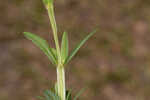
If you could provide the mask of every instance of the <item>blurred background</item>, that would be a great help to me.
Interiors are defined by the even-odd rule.
[[[70,50],[85,36],[90,32],[97,28],[100,30],[83,46],[75,57],[68,65],[66,69],[66,78],[67,88],[73,88],[73,94],[77,93],[82,88],[87,87],[86,91],[81,95],[80,100],[148,100],[150,97],[150,40],[150,0],[55,0],[55,10],[56,18],[59,30],[59,36],[61,41],[62,32],[67,31],[69,35],[70,46]],[[34,33],[44,38],[54,47],[54,43],[51,28],[49,24],[49,20],[44,6],[43,5],[42,0],[1,0],[0,3],[0,100],[37,100],[35,97],[41,95],[44,90],[52,87],[56,80],[56,76],[55,69],[44,54],[30,41],[24,38],[23,33],[25,31]]]

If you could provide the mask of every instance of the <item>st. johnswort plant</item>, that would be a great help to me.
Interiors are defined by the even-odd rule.
[[[57,27],[55,19],[54,10],[53,0],[43,0],[43,2],[48,12],[49,17],[51,26],[52,27],[53,35],[55,43],[55,47],[57,48],[51,48],[47,41],[36,35],[29,32],[24,32],[25,37],[30,40],[32,40],[33,43],[42,50],[49,59],[54,66],[56,67],[57,73],[57,81],[55,85],[55,89],[53,90],[46,90],[44,93],[44,97],[37,97],[42,100],[76,100],[78,96],[79,96],[82,91],[82,90],[72,99],[71,96],[71,91],[66,91],[65,84],[65,67],[69,61],[73,58],[82,45],[97,31],[94,31],[92,32],[84,38],[72,51],[69,55],[68,40],[67,32],[64,32],[62,37],[61,46],[59,43],[57,32]]]

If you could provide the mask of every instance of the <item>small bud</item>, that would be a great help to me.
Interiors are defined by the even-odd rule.
[[[53,4],[53,0],[43,0],[43,2],[47,9],[47,7]]]

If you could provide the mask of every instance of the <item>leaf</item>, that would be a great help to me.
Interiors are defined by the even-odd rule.
[[[47,100],[52,100],[51,96],[48,96],[50,95],[46,92],[48,91],[44,91],[44,95],[46,99]]]
[[[50,97],[53,98],[53,100],[55,100],[55,94],[52,92],[48,90],[46,90],[45,93],[45,95],[49,96],[50,99]]]
[[[52,48],[51,47],[52,53],[53,53],[56,60],[57,61],[58,57],[57,59],[57,54],[56,49]]]
[[[58,94],[58,86],[56,81],[55,86],[55,93]]]
[[[56,94],[58,93],[56,93],[52,90],[45,90],[43,94],[43,97],[41,96],[36,97],[41,100],[60,100],[59,96]]]
[[[64,32],[62,37],[61,50],[61,55],[63,62],[63,64],[66,59],[68,55],[68,37],[66,32]]]
[[[80,97],[79,96],[85,91],[85,88],[82,88],[76,95],[73,100],[78,100],[76,99]]]
[[[55,93],[50,90],[46,90],[45,93],[45,95],[49,96],[49,98],[54,98],[51,100],[59,100],[59,96]]]
[[[47,41],[38,36],[29,32],[24,32],[25,37],[30,40],[32,40],[32,42],[42,50],[48,57],[53,64],[56,64],[57,63],[54,52],[53,52],[52,48],[50,48],[47,42],[45,42]]]
[[[45,100],[44,97],[38,96],[37,95],[37,99],[44,100]]]
[[[71,90],[67,90],[66,93],[66,100],[72,100],[71,95]]]
[[[75,55],[83,44],[95,33],[96,33],[96,30],[90,33],[88,34],[90,35],[88,35],[81,41],[80,42],[72,51],[70,55],[66,60],[65,63],[68,63]]]

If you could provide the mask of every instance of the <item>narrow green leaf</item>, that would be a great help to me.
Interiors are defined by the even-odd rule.
[[[57,54],[56,49],[52,48],[50,48],[52,52],[53,53],[56,60],[57,61],[58,57],[57,59]]]
[[[88,34],[90,35],[88,35],[81,41],[80,42],[73,50],[70,55],[66,60],[65,63],[68,63],[75,55],[83,44],[95,33],[96,33],[96,30],[90,33]]]
[[[66,100],[72,100],[71,94],[71,90],[67,90],[66,93]]]
[[[76,95],[73,100],[77,100],[81,94],[85,91],[85,88],[84,88],[80,90]]]
[[[55,87],[55,94],[59,95],[58,94],[58,86],[56,81],[55,85],[54,89]]]
[[[45,93],[46,94],[50,97],[54,99],[52,100],[55,100],[55,94],[49,90],[46,90]]]
[[[52,100],[59,100],[59,96],[57,94],[50,90],[46,90],[45,93],[46,94],[50,97],[54,99]]]
[[[68,37],[66,32],[64,32],[62,37],[61,50],[61,55],[63,62],[63,64],[66,59],[68,55]]]
[[[45,100],[44,97],[38,96],[37,95],[37,99],[44,100]]]
[[[46,92],[48,91],[44,91],[44,95],[46,99],[47,100],[53,100],[51,96],[48,96],[50,95]]]
[[[47,41],[38,36],[29,32],[24,32],[25,37],[30,40],[32,40],[32,42],[42,50],[48,57],[53,64],[56,64],[57,62],[55,57],[55,53],[54,55],[52,48],[50,48],[47,42],[45,42]]]

